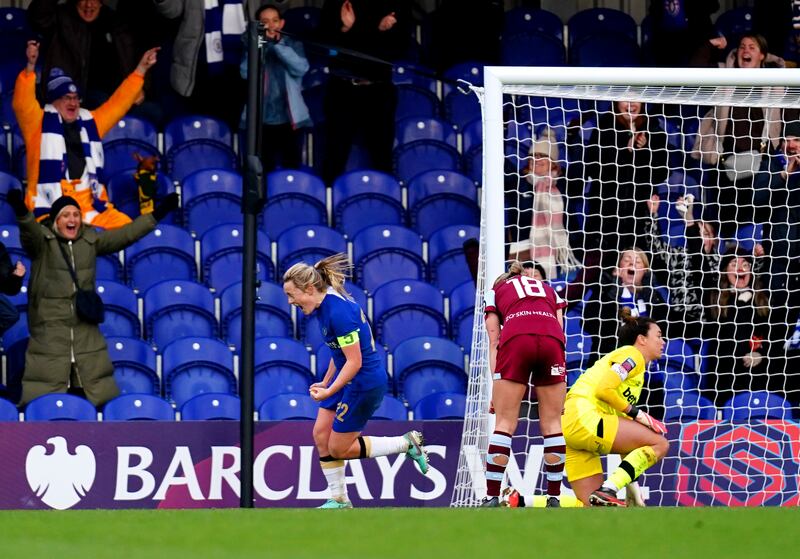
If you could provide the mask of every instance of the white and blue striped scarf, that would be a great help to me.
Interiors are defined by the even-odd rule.
[[[67,153],[61,116],[53,106],[49,104],[44,107],[40,152],[39,173],[34,212],[36,217],[49,213],[52,203],[62,195],[61,180],[67,178]],[[103,149],[93,116],[88,110],[80,109],[79,116],[81,140],[86,161],[86,166],[82,177],[68,177],[72,179],[81,179],[81,184],[76,186],[76,190],[93,189],[94,209],[98,212],[105,211],[106,203],[98,199],[102,192],[102,187],[97,178],[103,167],[104,159]]]
[[[238,66],[241,53],[241,36],[246,28],[246,22],[242,0],[205,0],[205,49],[209,72],[213,74],[220,73],[224,63]]]

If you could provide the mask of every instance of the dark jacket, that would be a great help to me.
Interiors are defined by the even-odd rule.
[[[23,278],[13,274],[16,264],[12,260],[4,244],[0,241],[0,293],[8,295],[16,295],[20,290],[23,282]]]
[[[151,214],[141,216],[132,223],[118,229],[98,232],[83,225],[76,240],[70,242],[57,235],[51,227],[37,222],[29,212],[25,217],[18,218],[22,244],[32,260],[28,290],[30,339],[27,351],[21,403],[26,403],[37,397],[48,393],[65,392],[69,383],[73,359],[78,380],[92,404],[99,405],[118,395],[118,389],[113,378],[113,368],[104,338],[98,326],[81,321],[75,311],[75,287],[59,244],[71,255],[81,289],[94,289],[97,257],[124,249],[154,229],[157,221]]]
[[[42,84],[46,84],[51,68],[58,67],[73,79],[83,93],[93,90],[111,94],[127,75],[135,69],[137,62],[133,37],[126,26],[118,20],[114,11],[103,5],[95,22],[87,23],[77,13],[76,0],[70,0],[58,6],[58,0],[32,0],[27,10],[28,21],[32,29],[42,35],[44,44],[44,67]]]

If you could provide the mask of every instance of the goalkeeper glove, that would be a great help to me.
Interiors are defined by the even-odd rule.
[[[633,481],[625,487],[626,493],[625,501],[628,507],[645,507],[646,505],[642,496],[640,488],[637,481]]]
[[[639,409],[635,406],[631,405],[630,409],[626,412],[630,417],[657,433],[663,435],[667,433],[667,429],[664,423],[656,419],[647,413]]]

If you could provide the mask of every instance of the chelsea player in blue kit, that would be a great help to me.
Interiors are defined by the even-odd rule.
[[[345,276],[350,266],[346,254],[339,253],[319,261],[313,266],[303,263],[298,263],[289,268],[283,276],[284,288],[289,303],[301,309],[304,314],[317,316],[325,344],[331,349],[332,358],[323,381],[310,385],[310,395],[321,404],[312,433],[320,456],[320,463],[332,496],[321,508],[351,508],[345,481],[345,460],[368,458],[404,453],[415,462],[424,475],[428,470],[428,458],[423,446],[422,433],[411,431],[402,436],[390,437],[361,436],[361,432],[369,419],[382,402],[387,387],[387,373],[375,350],[371,330],[363,311],[344,289]]]

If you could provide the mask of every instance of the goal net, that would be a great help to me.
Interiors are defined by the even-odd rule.
[[[484,88],[473,88],[482,104],[484,140],[480,261],[466,414],[453,506],[475,506],[485,493],[484,460],[493,424],[487,338],[483,326],[482,295],[512,259],[531,263],[569,304],[565,317],[568,386],[601,355],[616,348],[620,308],[657,319],[668,342],[662,360],[650,364],[640,405],[669,425],[670,454],[640,479],[648,505],[796,504],[798,487],[800,418],[800,330],[797,282],[800,245],[800,81],[790,70],[698,69],[518,68],[486,67]],[[542,441],[536,419],[535,390],[523,404],[505,482],[525,495],[543,495],[545,482],[542,465]],[[620,461],[617,455],[603,460],[607,471]]]

